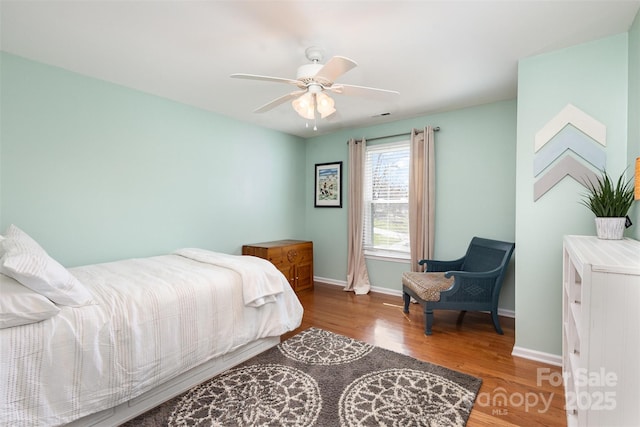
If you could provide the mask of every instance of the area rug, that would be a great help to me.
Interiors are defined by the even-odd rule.
[[[125,424],[125,426],[305,426],[465,426],[481,383],[481,379],[412,358],[321,329],[310,328],[242,364],[223,373]]]

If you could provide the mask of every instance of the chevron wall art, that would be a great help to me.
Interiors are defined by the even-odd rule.
[[[606,156],[604,149],[606,145],[606,127],[598,121],[571,104],[569,104],[554,117],[537,132],[535,138],[535,150],[533,170],[534,177],[539,177],[534,184],[534,201],[536,201],[566,176],[570,176],[579,183],[584,185],[587,180],[593,183],[597,181],[597,174],[576,157],[581,158],[598,170],[605,170]]]

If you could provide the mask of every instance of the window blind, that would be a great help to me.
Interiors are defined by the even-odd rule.
[[[408,187],[409,183],[409,163],[410,149],[408,141],[398,142],[368,146],[366,150],[364,186],[364,231],[363,235],[365,251],[369,254],[396,256],[409,253]]]

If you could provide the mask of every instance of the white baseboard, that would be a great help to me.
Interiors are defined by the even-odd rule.
[[[318,282],[331,285],[345,287],[346,285],[346,281],[342,281],[334,279],[326,278],[322,277],[314,276],[314,282]]]
[[[344,281],[315,276],[314,277],[314,281],[335,286],[346,287],[347,283]],[[396,290],[387,288],[377,287],[372,286],[370,290],[373,292],[375,292],[389,295],[402,297],[402,290]]]
[[[515,356],[549,364],[556,366],[562,366],[562,356],[557,355],[538,351],[517,346],[514,346],[511,355]]]
[[[501,308],[499,306],[498,311],[498,315],[501,316],[505,317],[514,318],[515,320],[515,311]]]
[[[314,276],[314,281],[331,285],[345,287],[346,285],[346,281]],[[372,286],[371,291],[375,292],[389,295],[402,297],[402,291],[393,289]],[[515,318],[515,311],[499,308],[497,313],[501,316],[512,318]]]
[[[515,346],[512,351],[512,356],[515,356],[532,360],[558,366],[562,366],[562,357],[554,354],[547,353]],[[315,276],[314,281],[335,286],[346,287],[346,281],[339,280]],[[377,287],[371,287],[371,291],[394,296],[402,296],[402,291],[387,288]],[[497,313],[501,316],[515,318],[515,311],[506,309],[499,308]]]

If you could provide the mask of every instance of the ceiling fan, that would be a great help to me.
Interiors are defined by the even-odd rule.
[[[253,112],[258,113],[266,112],[285,102],[292,100],[292,106],[299,115],[310,120],[315,120],[318,114],[321,118],[325,118],[336,112],[334,100],[324,92],[330,91],[337,94],[365,96],[373,94],[399,94],[395,91],[361,86],[335,83],[336,79],[358,65],[356,62],[343,56],[334,56],[322,65],[323,49],[316,47],[308,47],[305,52],[306,56],[311,63],[300,66],[297,71],[296,79],[237,73],[230,76],[234,78],[256,80],[283,83],[297,86],[298,89],[277,98],[258,108]]]

